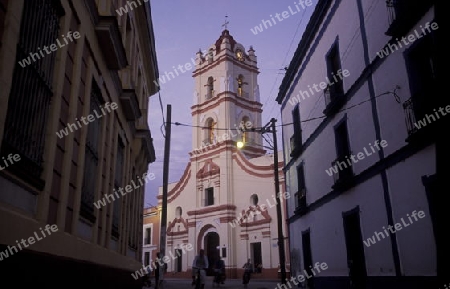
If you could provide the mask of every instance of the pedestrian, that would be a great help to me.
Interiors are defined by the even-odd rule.
[[[203,289],[205,285],[206,270],[209,266],[208,259],[206,255],[204,253],[204,249],[200,249],[199,253],[194,259],[192,266],[193,270],[192,271],[192,286],[196,285],[195,284],[197,271],[198,272],[199,270],[200,275],[201,289]]]
[[[248,282],[249,284],[251,274],[253,271],[253,264],[251,263],[251,259],[247,259],[249,260],[244,264],[243,269],[244,267],[243,281],[244,287],[247,287]]]
[[[220,255],[214,266],[214,270],[215,274],[214,279],[214,283],[219,284],[224,284],[225,276],[225,263],[223,259],[222,259]]]

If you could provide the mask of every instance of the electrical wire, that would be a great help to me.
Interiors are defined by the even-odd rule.
[[[367,99],[360,102],[356,104],[350,106],[344,109],[341,109],[335,113],[342,112],[352,109],[361,105],[367,102],[387,94],[393,94],[394,97],[397,103],[400,103],[400,99],[396,92],[401,87],[397,86],[396,87],[393,91],[388,91]],[[173,125],[180,126],[190,127],[194,128],[211,129],[211,127],[192,125],[182,123],[178,122],[172,122]],[[319,119],[322,119],[327,117],[327,115],[322,115],[324,116],[315,117],[302,120],[299,122],[307,122]],[[213,128],[213,130],[231,130],[234,128]],[[258,127],[260,128],[253,128],[248,132],[257,131],[263,129],[263,127]],[[276,127],[281,127],[293,124],[294,123],[288,123],[284,124],[276,125]]]
[[[204,126],[192,125],[182,123],[178,122],[173,122],[171,123],[177,126],[183,126],[195,128],[207,129],[211,129],[211,127]],[[243,129],[239,127],[231,128],[215,128],[214,126],[213,130],[226,130],[224,131],[233,130],[237,130],[243,132]]]
[[[396,90],[400,87],[397,86],[395,90],[394,88],[394,91],[389,91],[382,93],[378,95],[365,100],[358,103],[350,106],[344,109],[342,109],[336,112],[337,113],[346,111],[361,105],[367,102],[387,94],[393,94],[396,101],[396,102],[400,103],[399,100],[397,93],[396,95]],[[315,120],[322,119],[328,117],[325,115],[317,117],[302,120],[299,122],[307,122]],[[294,123],[292,122],[293,123],[288,123],[280,125],[278,126],[284,126],[291,125]]]
[[[342,62],[344,62],[350,54],[351,49],[354,45],[354,41],[356,41],[356,37],[360,35],[358,34],[361,34],[361,29],[359,25],[358,26],[356,30],[345,51],[343,52],[342,57]],[[384,3],[380,1],[373,1],[371,5],[367,10],[366,14],[364,16],[364,23],[366,23],[368,19],[369,16],[373,13],[374,9],[377,6],[374,6],[375,4]],[[347,51],[349,51],[348,55],[347,52]]]
[[[274,146],[272,142],[271,143],[270,139],[266,139],[265,135],[263,134],[261,134],[262,138],[266,141],[271,148],[275,147]]]
[[[160,91],[158,91],[158,96],[161,110],[163,122],[162,127],[161,125],[160,130],[164,138],[165,138],[165,133],[163,129],[163,125],[165,128],[166,123],[164,115],[164,113],[162,101]]]
[[[343,52],[342,57],[342,62],[344,62],[347,57],[346,53],[348,52],[350,48],[352,48],[354,43],[353,43],[356,39],[356,38],[361,32],[361,30],[359,26],[358,27],[354,33],[350,42],[345,51]],[[371,14],[373,7],[374,4],[372,2],[372,4],[368,9],[364,17],[364,20],[368,20],[366,18]],[[308,115],[307,118],[309,118],[315,108],[322,96],[320,96],[317,100],[312,110]],[[275,107],[275,103],[270,110],[269,113],[270,115]],[[278,118],[281,114],[281,109],[277,116]],[[267,99],[270,99],[271,92],[269,94],[269,98]],[[302,19],[299,24],[300,25]],[[297,30],[299,27],[298,25]]]
[[[296,36],[302,23],[304,19],[304,16],[306,12],[306,9],[304,9],[300,20],[298,25],[297,26],[296,31],[293,37],[289,46],[289,48],[282,63],[284,67],[287,59],[287,57],[291,49],[294,42]],[[272,106],[270,109],[268,114],[271,115],[272,112],[277,105],[277,103],[278,102],[274,101]],[[272,95],[273,87],[269,94],[269,96],[267,100],[272,99]],[[277,81],[277,77],[274,83],[274,87]]]
[[[310,111],[307,117],[307,119],[311,117],[311,116],[315,110],[317,106],[317,105],[321,99],[325,97],[325,93],[324,93],[318,97],[316,101],[316,102],[313,107]],[[306,127],[307,129],[309,123],[307,123],[303,129],[306,130]]]
[[[350,54],[351,49],[354,45],[357,37],[361,34],[361,28],[358,24],[358,26],[355,31],[345,50],[343,50],[341,62],[344,63],[347,58]],[[373,6],[379,2],[376,1],[375,0],[367,10],[364,16],[364,22],[366,23],[369,18],[373,13],[375,6]],[[317,99],[317,100],[313,108],[310,112],[307,117],[308,120],[309,118],[319,101],[322,97],[323,95]],[[272,110],[271,110],[269,114],[270,114]],[[281,110],[280,113],[278,114],[281,114]]]
[[[389,91],[368,99],[361,102],[338,111],[339,112],[346,111],[363,104],[371,100],[386,94],[393,94],[395,99],[397,103],[400,103],[400,99],[396,92],[399,87],[398,86],[391,92]],[[349,44],[344,51],[343,56],[343,61],[347,58],[348,54],[347,53],[353,47],[355,38],[360,34],[360,27],[358,27],[355,32]],[[300,121],[304,123],[309,122],[315,120],[322,119],[328,117],[325,115],[313,118],[309,118],[318,103],[323,96],[322,94],[317,100],[313,108],[308,115],[307,119]],[[285,62],[299,29],[304,17],[305,10],[304,10],[301,18],[298,25],[295,33],[291,41],[290,46],[285,56],[283,63]],[[189,125],[177,122],[171,122],[178,126],[182,126],[205,129],[210,129],[210,127]],[[364,16],[364,22],[372,14],[374,7],[374,3],[372,3]],[[278,76],[277,76],[268,97],[265,101],[263,106],[265,106],[270,99],[275,86],[277,81]],[[222,130],[226,131],[234,129],[232,128],[214,128],[214,130]],[[293,123],[283,124],[275,126],[280,127],[288,125],[292,125]],[[273,110],[275,103],[270,110],[269,115]],[[253,128],[253,131],[259,130],[262,128]],[[268,140],[264,138],[264,139],[269,145],[270,143]],[[279,117],[281,115],[281,111],[278,114]],[[243,131],[243,129],[241,128],[238,130]],[[162,110],[162,104],[160,100],[161,106]]]
[[[306,11],[306,9],[304,9],[300,20],[298,24],[295,32],[293,38],[292,36],[291,42],[288,49],[282,62],[282,66],[286,68],[285,64],[286,60],[291,49],[294,41],[299,29],[304,17],[304,15]],[[276,84],[278,80],[279,74],[278,74],[275,79],[274,84],[273,84],[271,89],[266,100],[263,105],[264,108],[265,106],[272,97],[271,96]],[[273,108],[273,106],[271,110],[270,108],[270,111],[269,116]]]

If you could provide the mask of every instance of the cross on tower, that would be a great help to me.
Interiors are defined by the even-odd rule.
[[[227,20],[228,16],[226,14],[225,19],[225,23],[221,26],[225,28],[223,29],[227,29],[227,24],[229,24],[229,21]]]

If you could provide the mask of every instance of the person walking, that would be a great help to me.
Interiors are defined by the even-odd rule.
[[[222,259],[220,255],[214,266],[214,271],[215,275],[214,280],[213,282],[217,284],[224,284],[225,276],[225,263],[223,259]]]
[[[205,284],[206,270],[209,266],[208,259],[206,255],[204,253],[204,249],[200,249],[199,254],[194,258],[192,266],[193,270],[192,271],[192,277],[193,281],[192,282],[192,286],[196,285],[195,284],[197,271],[199,271],[200,275],[201,289],[204,289]]]
[[[246,288],[250,280],[251,273],[253,272],[253,264],[251,263],[251,259],[247,259],[249,260],[244,264],[243,269],[244,267],[243,282],[245,288]]]

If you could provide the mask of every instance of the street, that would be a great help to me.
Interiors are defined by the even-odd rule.
[[[191,284],[191,280],[185,279],[165,279],[160,289],[190,289],[195,288]],[[227,289],[244,288],[242,280],[238,279],[227,279],[224,284],[217,287],[216,285],[212,286],[212,277],[207,277],[207,280],[205,284],[205,289],[214,288],[229,288]],[[272,289],[277,288],[278,281],[273,280],[251,280],[247,287],[249,289]],[[152,284],[152,288],[154,288]]]

